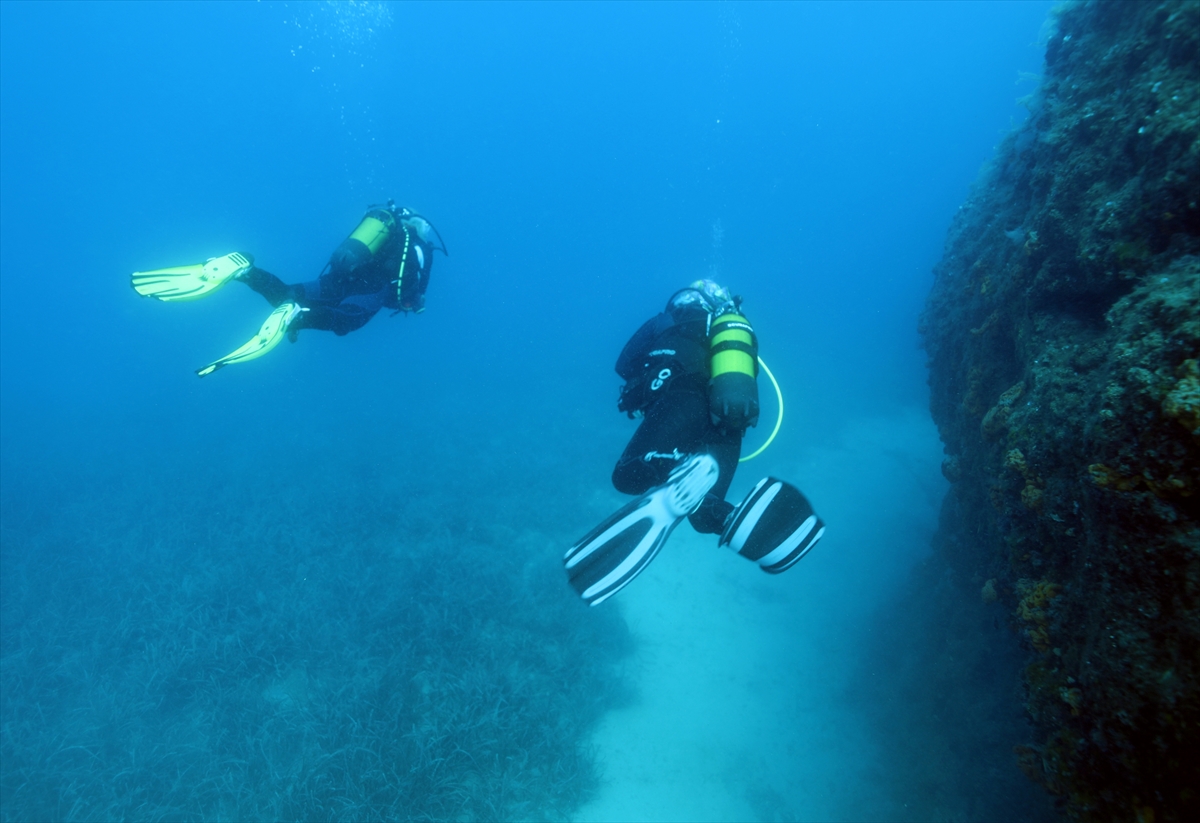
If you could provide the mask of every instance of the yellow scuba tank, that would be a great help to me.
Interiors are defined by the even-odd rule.
[[[389,209],[382,207],[374,207],[369,210],[349,237],[340,244],[331,256],[330,267],[336,272],[348,273],[372,261],[377,253],[385,246],[397,227],[396,218]]]
[[[710,414],[714,425],[730,430],[743,430],[757,424],[759,416],[759,402],[756,378],[758,369],[757,360],[758,348],[755,333],[745,317],[735,311],[729,311],[717,316],[712,322],[709,340],[710,352],[710,379],[709,384]]]
[[[351,233],[348,239],[360,241],[373,256],[386,242],[395,227],[395,219],[391,212],[383,208],[376,208],[369,211],[364,217],[357,228]]]

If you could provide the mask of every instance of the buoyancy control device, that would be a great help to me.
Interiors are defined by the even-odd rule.
[[[699,332],[690,332],[668,313],[663,312],[648,320],[627,343],[617,360],[616,371],[625,382],[621,389],[617,408],[632,418],[640,416],[665,387],[681,376],[691,374],[701,381],[705,379],[708,368],[707,342],[704,337],[704,322],[700,321]]]

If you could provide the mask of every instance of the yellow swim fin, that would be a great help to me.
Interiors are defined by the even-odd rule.
[[[165,301],[180,301],[198,299],[215,291],[253,266],[253,257],[235,252],[209,260],[202,264],[166,268],[132,274],[132,286],[140,295],[152,297]]]
[[[204,377],[227,365],[252,360],[267,354],[281,342],[287,334],[288,326],[295,317],[305,310],[295,303],[288,302],[280,305],[271,313],[258,332],[250,341],[231,353],[196,371],[198,377]]]

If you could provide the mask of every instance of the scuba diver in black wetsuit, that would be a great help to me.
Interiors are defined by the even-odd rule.
[[[616,464],[611,480],[618,491],[641,496],[611,516],[569,550],[564,559],[571,586],[592,606],[617,593],[648,565],[684,516],[696,531],[721,535],[717,545],[726,545],[773,574],[789,569],[824,535],[824,525],[799,490],[782,480],[763,478],[737,508],[724,499],[736,471],[745,429],[758,423],[759,405],[756,379],[760,362],[756,335],[741,311],[741,299],[711,280],[699,280],[672,295],[664,311],[647,321],[624,346],[615,369],[624,382],[617,409],[643,420]]]
[[[233,253],[200,264],[133,273],[132,284],[137,293],[166,301],[190,300],[206,296],[230,281],[241,280],[275,307],[256,336],[238,350],[196,371],[201,378],[229,364],[255,359],[271,351],[286,336],[294,343],[301,329],[328,330],[340,336],[362,327],[381,309],[421,313],[424,309],[434,250],[447,253],[439,234],[426,218],[389,200],[386,206],[371,206],[352,235],[340,244],[317,280],[289,286],[268,271],[255,267],[252,255]]]
[[[745,429],[758,423],[757,343],[752,329],[740,314],[740,302],[712,280],[699,281],[673,295],[664,311],[647,321],[626,344],[617,361],[616,372],[625,380],[617,407],[631,418],[644,418],[613,470],[613,486],[623,494],[640,495],[667,482],[672,470],[687,456],[705,451],[717,460],[718,478],[689,520],[700,533],[719,533],[733,506],[724,500],[736,469]],[[717,345],[738,359],[710,388],[712,357],[718,354]],[[719,306],[728,309],[714,326],[714,313]],[[720,345],[709,341],[722,334]]]
[[[302,329],[329,330],[340,336],[364,326],[382,307],[405,312],[423,313],[434,249],[444,250],[430,222],[409,209],[396,207],[389,201],[388,207],[372,207],[353,234],[338,246],[318,280],[288,286],[271,273],[254,266],[237,277],[275,306],[290,302],[298,304],[302,312],[288,325],[289,338]]]

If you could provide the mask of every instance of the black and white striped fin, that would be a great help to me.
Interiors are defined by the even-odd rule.
[[[651,494],[630,503],[601,524],[567,552],[564,562],[570,584],[589,605],[595,606],[615,594],[634,579],[654,558],[680,519],[670,514],[664,504],[666,490],[664,486],[657,495]]]
[[[715,459],[705,453],[691,457],[674,470],[668,483],[627,504],[589,533],[565,554],[564,563],[570,585],[591,606],[597,605],[618,592],[644,570],[654,558],[678,523],[698,506],[707,492],[715,483],[719,472]]]
[[[758,563],[765,572],[776,574],[785,571],[801,559],[823,537],[825,526],[802,493],[794,486],[784,481],[768,477],[759,482],[735,511],[718,544],[728,546],[742,556]]]

